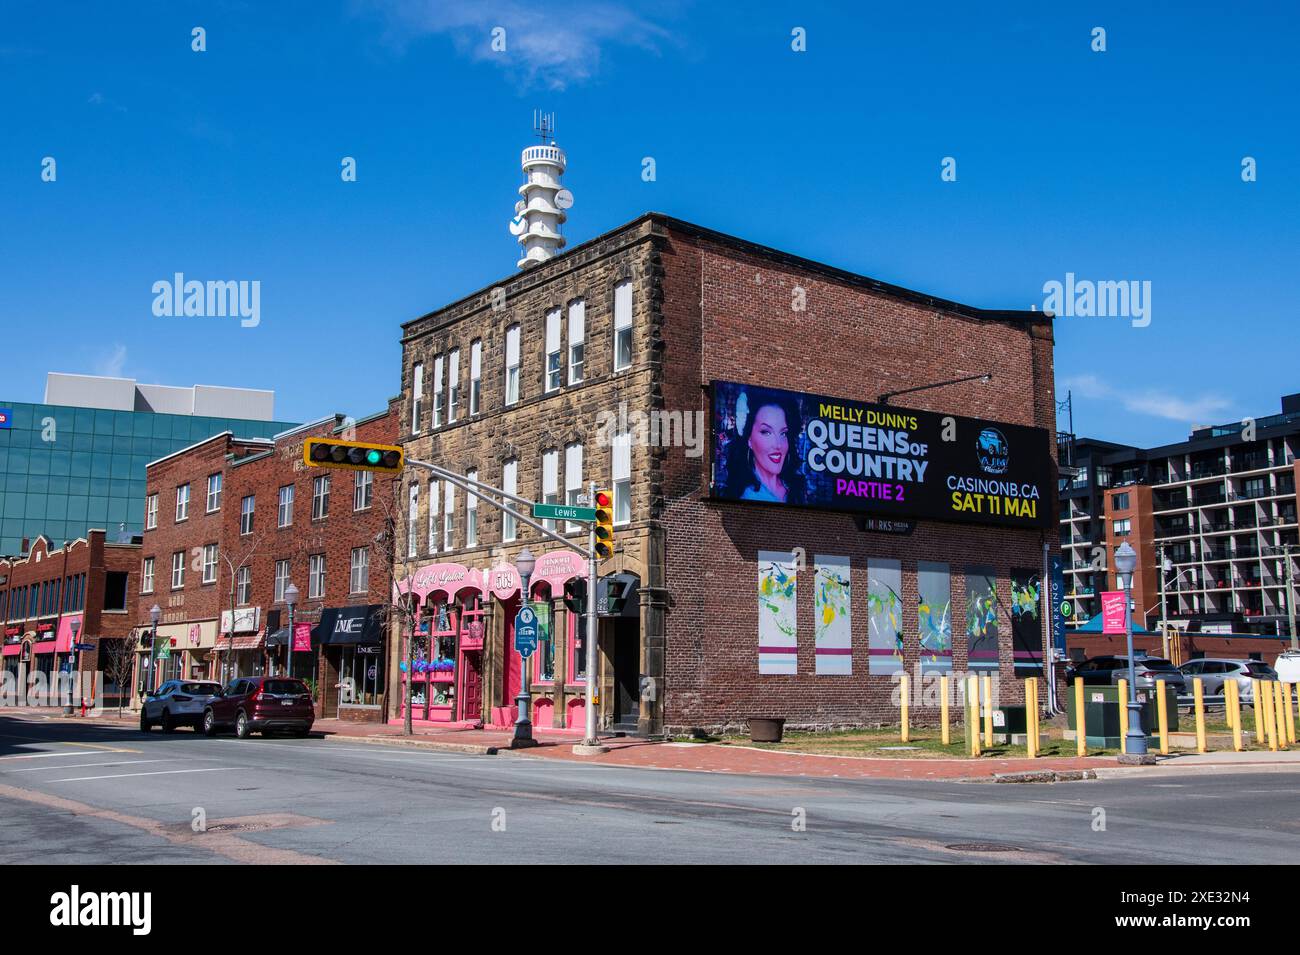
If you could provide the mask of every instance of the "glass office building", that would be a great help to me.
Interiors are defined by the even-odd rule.
[[[89,528],[105,528],[109,540],[115,540],[123,524],[128,533],[142,533],[147,463],[229,429],[238,437],[271,437],[297,423],[201,415],[0,401],[0,555],[18,555],[23,537],[32,540],[43,532],[54,546],[84,536]]]

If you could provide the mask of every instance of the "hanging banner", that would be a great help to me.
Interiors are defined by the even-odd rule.
[[[869,673],[876,675],[885,675],[903,672],[903,617],[901,564],[899,560],[870,558],[868,562],[868,591],[867,598],[869,633]]]
[[[1041,583],[1039,571],[1022,568],[1011,568],[1011,605],[1013,648],[1016,674],[1018,678],[1041,676],[1043,639],[1041,624]]]
[[[1126,628],[1125,597],[1124,591],[1107,591],[1100,594],[1102,612],[1103,634],[1124,635],[1128,632]]]
[[[787,551],[758,551],[758,669],[760,674],[795,674],[797,670],[797,570],[793,555]]]
[[[899,518],[909,517],[1013,527],[1045,528],[1053,525],[1052,438],[1045,429],[721,381],[712,381],[713,496],[720,499],[797,505]]]
[[[851,641],[851,601],[850,562],[848,557],[816,555],[814,559],[815,569],[815,647],[816,673],[820,675],[852,675]]]
[[[293,652],[308,652],[312,649],[311,640],[312,624],[309,622],[295,622],[293,633]]]
[[[1049,596],[1052,615],[1051,625],[1052,647],[1059,651],[1060,658],[1064,658],[1066,650],[1066,630],[1064,562],[1060,555],[1051,555],[1048,559],[1050,589]]]
[[[997,670],[999,666],[999,650],[998,601],[995,569],[981,564],[965,568],[967,609],[966,635],[968,643],[968,668],[974,670]]]
[[[918,629],[922,672],[951,672],[952,666],[951,585],[949,567],[946,563],[918,561]]]

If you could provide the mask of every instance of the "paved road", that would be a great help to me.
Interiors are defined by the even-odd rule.
[[[597,863],[1053,862],[1108,863],[1294,862],[1300,855],[1300,774],[1259,772],[1027,785],[782,778],[619,768],[510,755],[476,756],[323,740],[204,738],[182,729],[169,736],[98,724],[0,718],[0,863],[517,863],[524,852],[528,858]],[[947,847],[967,843],[996,843],[1019,851],[962,851]],[[1104,832],[1093,828],[1104,809]],[[805,831],[791,825],[802,815]],[[194,832],[197,817],[207,830]]]

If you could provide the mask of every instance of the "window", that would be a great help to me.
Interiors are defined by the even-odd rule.
[[[107,571],[105,575],[105,588],[102,608],[104,612],[125,612],[127,608],[127,589],[128,573],[120,571]],[[59,582],[54,580],[53,584],[55,589],[54,598],[57,606],[57,590]],[[50,612],[55,612],[52,606]]]
[[[467,492],[466,507],[466,547],[474,547],[478,544],[477,531],[477,509],[478,499],[476,495]],[[477,481],[478,477],[477,471],[469,471],[466,476],[471,483]]]
[[[582,475],[583,453],[583,446],[579,442],[565,447],[565,503],[572,506],[577,506],[579,497],[583,492]],[[574,533],[582,530],[583,525],[566,522],[566,533]]]
[[[1117,520],[1113,522],[1113,533],[1116,537],[1130,534],[1131,530],[1131,519],[1126,518],[1122,520]]]
[[[223,474],[215,473],[208,476],[207,480],[206,503],[206,512],[211,513],[220,509],[223,485]]]
[[[438,538],[443,536],[438,530],[438,503],[438,478],[429,478],[429,554],[438,554]]]
[[[616,284],[614,293],[614,370],[619,371],[630,367],[632,362],[632,329],[633,319],[632,296],[632,285],[630,279]]]
[[[278,560],[275,562],[274,577],[274,602],[284,602],[284,595],[289,583],[290,571],[290,560]]]
[[[545,504],[559,504],[559,477],[558,473],[559,459],[559,454],[557,450],[544,451],[542,458],[542,475],[541,502]],[[552,519],[543,519],[543,526],[550,530],[555,530],[556,521]]]
[[[158,495],[155,493],[147,496],[146,503],[145,530],[151,530],[157,528],[158,506]]]
[[[412,402],[411,433],[419,433],[423,402],[423,362],[415,362],[413,369]]]
[[[368,592],[369,586],[368,557],[368,547],[353,548],[351,552],[350,575],[350,594],[362,594]]]
[[[412,558],[418,555],[418,523],[419,487],[417,483],[412,483],[409,488],[408,497],[407,557]]]
[[[316,554],[309,557],[309,599],[322,599],[325,594],[325,554]]]
[[[585,303],[581,298],[570,303],[568,313],[569,363],[568,381],[570,385],[582,382],[584,377]]]
[[[215,583],[217,578],[218,545],[214,543],[204,546],[202,557],[202,584],[208,584]]]
[[[180,522],[188,519],[188,507],[190,495],[190,485],[187,483],[177,487],[176,492],[176,498],[175,521]]]
[[[1121,511],[1128,510],[1130,505],[1130,497],[1128,492],[1116,494],[1112,497],[1112,511]]]
[[[520,398],[520,326],[516,324],[507,329],[506,338],[505,363],[505,405],[509,406],[518,402]]]
[[[330,484],[330,474],[315,476],[313,486],[312,520],[324,520],[328,515]]]
[[[502,490],[510,494],[517,494],[517,460],[511,460],[504,463],[503,470]],[[503,512],[502,517],[502,541],[507,542],[516,540],[516,520],[513,515]]]
[[[143,559],[141,581],[141,593],[152,593],[154,589],[155,567],[155,558],[151,556]]]
[[[240,530],[241,536],[249,535],[253,533],[253,526],[255,499],[255,495],[243,496],[241,503]]]
[[[278,503],[277,526],[281,528],[292,526],[293,521],[294,485],[287,485],[279,488],[278,497]]]
[[[237,594],[236,598],[237,602],[240,606],[244,606],[250,603],[251,599],[251,568],[247,566],[243,566],[238,569],[237,574]]]
[[[631,433],[625,433],[614,437],[612,444],[612,476],[614,500],[613,520],[615,524],[625,524],[631,521],[631,483],[630,479],[631,447]]]
[[[373,473],[368,471],[356,471],[354,475],[354,511],[358,511],[368,509],[372,503]]]
[[[470,405],[469,412],[471,416],[476,415],[480,412],[481,386],[481,374],[482,344],[481,340],[476,340],[471,343],[470,382]]]
[[[184,585],[185,563],[185,551],[178,551],[173,553],[172,568],[172,581],[171,586],[173,590],[182,589]]]
[[[444,495],[443,524],[444,550],[451,551],[454,546],[454,509],[455,485],[449,481],[445,483]]]
[[[457,420],[459,413],[459,399],[460,395],[459,382],[459,349],[453,349],[449,352],[448,361],[448,423],[453,423]]]
[[[545,320],[545,374],[544,391],[549,392],[557,390],[561,385],[561,310],[557,307],[547,312]]]
[[[444,394],[443,381],[443,371],[444,361],[443,356],[437,355],[434,361],[433,406],[432,417],[432,427],[440,427],[442,423]]]

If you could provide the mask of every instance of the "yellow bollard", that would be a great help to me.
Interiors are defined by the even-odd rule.
[[[900,737],[902,743],[909,743],[909,676],[905,673],[901,675],[900,686],[901,695],[900,724],[901,728]]]
[[[1287,683],[1282,684],[1285,715],[1286,733],[1288,743],[1294,745],[1296,742],[1294,715],[1292,705],[1292,691],[1295,684]]]
[[[1272,686],[1271,681],[1261,680],[1258,689],[1258,696],[1256,703],[1261,713],[1261,718],[1263,722],[1263,733],[1262,742],[1271,750],[1277,750],[1277,744],[1273,719]]]
[[[941,701],[941,743],[946,746],[950,744],[949,712],[949,678],[941,675],[940,679]]]
[[[1243,749],[1239,692],[1240,688],[1235,679],[1231,679],[1225,683],[1225,708],[1229,724],[1232,730],[1234,750],[1240,753]]]
[[[1157,680],[1155,690],[1157,697],[1158,724],[1160,740],[1160,751],[1162,755],[1168,755],[1169,751],[1168,734],[1168,719],[1164,680]]]
[[[971,674],[966,681],[966,692],[968,704],[967,711],[967,731],[970,737],[970,755],[975,756],[981,756],[980,725],[980,708],[977,676]]]
[[[1206,753],[1206,738],[1204,712],[1203,685],[1202,679],[1198,677],[1194,679],[1194,698],[1197,744],[1197,753]]]
[[[1036,758],[1038,754],[1038,741],[1037,679],[1029,678],[1024,681],[1025,693],[1026,717],[1027,753],[1028,758]]]
[[[1285,715],[1283,707],[1283,684],[1275,681],[1272,690],[1272,695],[1274,707],[1274,716],[1275,734],[1278,740],[1279,748],[1287,749],[1287,740],[1285,726]]]
[[[1260,706],[1261,696],[1261,680],[1252,678],[1252,708],[1255,742],[1259,745],[1265,745],[1265,740]]]
[[[993,715],[992,682],[991,675],[984,675],[983,680],[984,712],[983,722],[984,732],[984,748],[991,748],[993,744]]]
[[[1128,701],[1128,683],[1126,679],[1120,679],[1117,684],[1118,690],[1119,718],[1120,752],[1124,752],[1124,740],[1128,733],[1129,718]]]
[[[1082,757],[1087,755],[1086,723],[1084,697],[1084,686],[1082,677],[1076,677],[1075,684],[1076,746],[1077,755]]]

